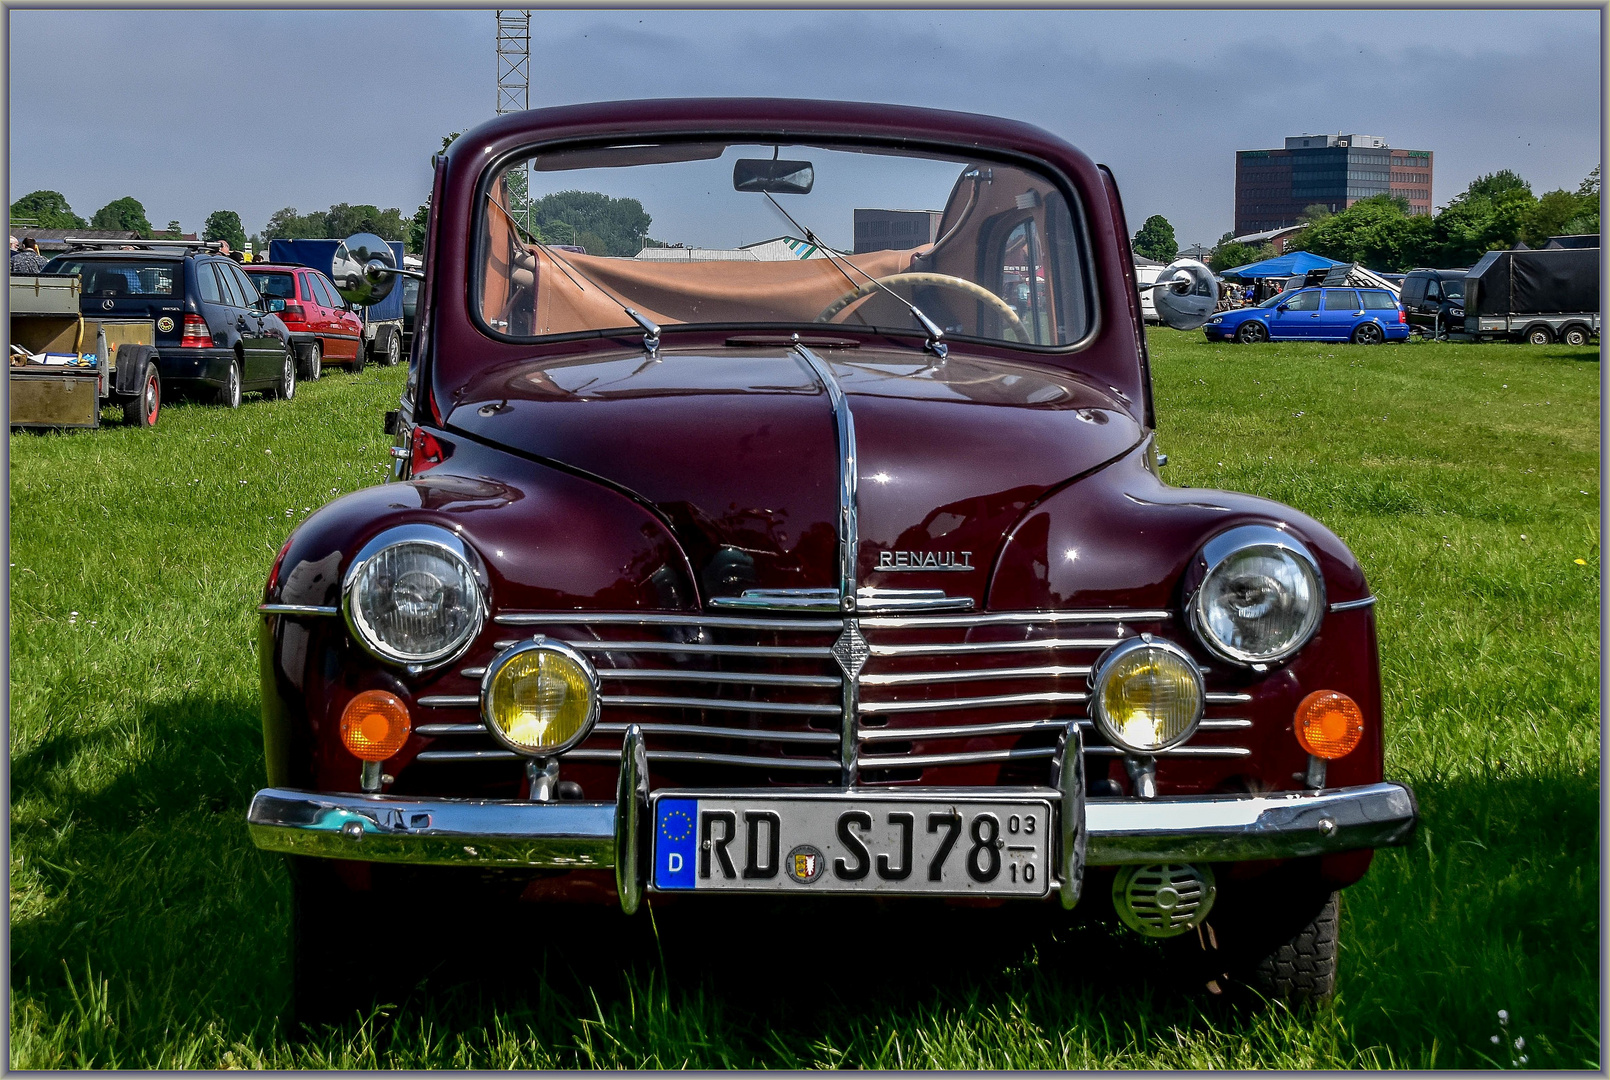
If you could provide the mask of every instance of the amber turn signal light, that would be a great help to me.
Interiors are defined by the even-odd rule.
[[[1295,714],[1294,732],[1300,745],[1312,756],[1327,760],[1338,759],[1350,753],[1360,742],[1363,732],[1363,720],[1361,710],[1351,698],[1339,692],[1324,690],[1308,694],[1300,703]]]
[[[380,762],[392,756],[403,746],[411,731],[411,721],[405,705],[398,697],[386,691],[369,690],[356,695],[343,710],[340,727],[343,743],[352,754],[363,761]]]

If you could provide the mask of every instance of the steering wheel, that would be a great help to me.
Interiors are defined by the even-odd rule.
[[[997,295],[974,282],[950,275],[924,272],[902,272],[869,282],[846,293],[816,316],[815,322],[831,322],[833,317],[858,300],[879,290],[879,286],[891,286],[897,284],[928,285],[952,288],[967,293],[991,306],[1005,318],[1008,329],[1022,342],[1029,343],[1033,339],[1013,308]]]

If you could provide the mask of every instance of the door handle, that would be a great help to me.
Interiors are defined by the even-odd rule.
[[[1316,319],[1320,317],[1320,313],[1316,312],[1312,314],[1311,313],[1310,318]]]

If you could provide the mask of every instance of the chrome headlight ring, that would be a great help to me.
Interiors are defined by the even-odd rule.
[[[601,679],[594,665],[579,651],[563,642],[539,636],[508,647],[487,664],[479,689],[479,710],[483,726],[499,744],[523,757],[541,759],[553,758],[571,749],[591,734],[601,712]],[[547,652],[559,655],[577,665],[588,677],[591,699],[587,716],[574,735],[561,743],[539,752],[507,738],[492,716],[490,693],[496,676],[510,661],[527,652]]]
[[[1205,711],[1205,680],[1199,666],[1186,650],[1173,642],[1147,634],[1124,640],[1106,650],[1092,668],[1089,678],[1091,689],[1089,709],[1091,717],[1109,742],[1131,753],[1145,755],[1154,754],[1186,742],[1197,730]],[[1197,698],[1193,718],[1173,737],[1163,742],[1147,747],[1134,746],[1123,739],[1114,720],[1106,712],[1103,690],[1104,684],[1115,666],[1138,651],[1165,653],[1182,662],[1192,677]]]
[[[1200,578],[1186,605],[1189,621],[1194,633],[1207,649],[1220,658],[1243,667],[1257,667],[1282,662],[1299,652],[1317,633],[1326,609],[1325,583],[1318,562],[1306,544],[1286,531],[1269,525],[1244,525],[1229,529],[1211,539],[1203,546],[1199,559]],[[1273,555],[1288,562],[1304,579],[1308,593],[1308,605],[1295,632],[1277,649],[1263,654],[1238,648],[1214,631],[1209,609],[1213,591],[1209,587],[1216,573],[1225,573],[1233,560],[1260,553]]]
[[[480,633],[489,612],[489,582],[484,566],[477,552],[454,532],[439,526],[420,523],[396,526],[384,530],[372,538],[358,551],[342,581],[341,606],[344,621],[355,640],[374,657],[417,673],[447,664],[461,656]],[[457,566],[473,595],[465,624],[449,643],[437,649],[421,653],[405,652],[386,642],[363,615],[357,589],[366,572],[383,553],[400,545],[426,546]]]

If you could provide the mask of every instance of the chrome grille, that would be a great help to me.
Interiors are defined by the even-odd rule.
[[[1167,611],[1147,610],[922,616],[877,615],[856,620],[868,651],[857,681],[855,723],[844,725],[845,677],[832,647],[846,626],[840,617],[681,615],[665,613],[503,613],[495,623],[564,641],[593,660],[603,685],[601,719],[588,739],[562,757],[572,761],[617,762],[626,725],[636,722],[643,730],[651,762],[719,765],[767,770],[801,779],[835,782],[849,774],[868,783],[911,779],[924,767],[1047,760],[1054,754],[1056,735],[1071,720],[1082,724],[1088,754],[1118,755],[1087,717],[1089,671],[1102,650],[1143,630],[1166,633],[1172,617]],[[417,704],[443,713],[416,727],[417,733],[442,740],[419,754],[418,761],[515,760],[515,754],[494,745],[476,718],[477,693],[421,696]],[[1247,694],[1210,693],[1200,733],[1228,732],[1251,726],[1248,719],[1217,715],[1248,699]],[[1163,752],[1162,757],[1245,757],[1248,749],[1194,736],[1191,743]],[[470,691],[483,675],[490,656],[477,657],[458,672]],[[521,639],[493,642],[494,654]]]

